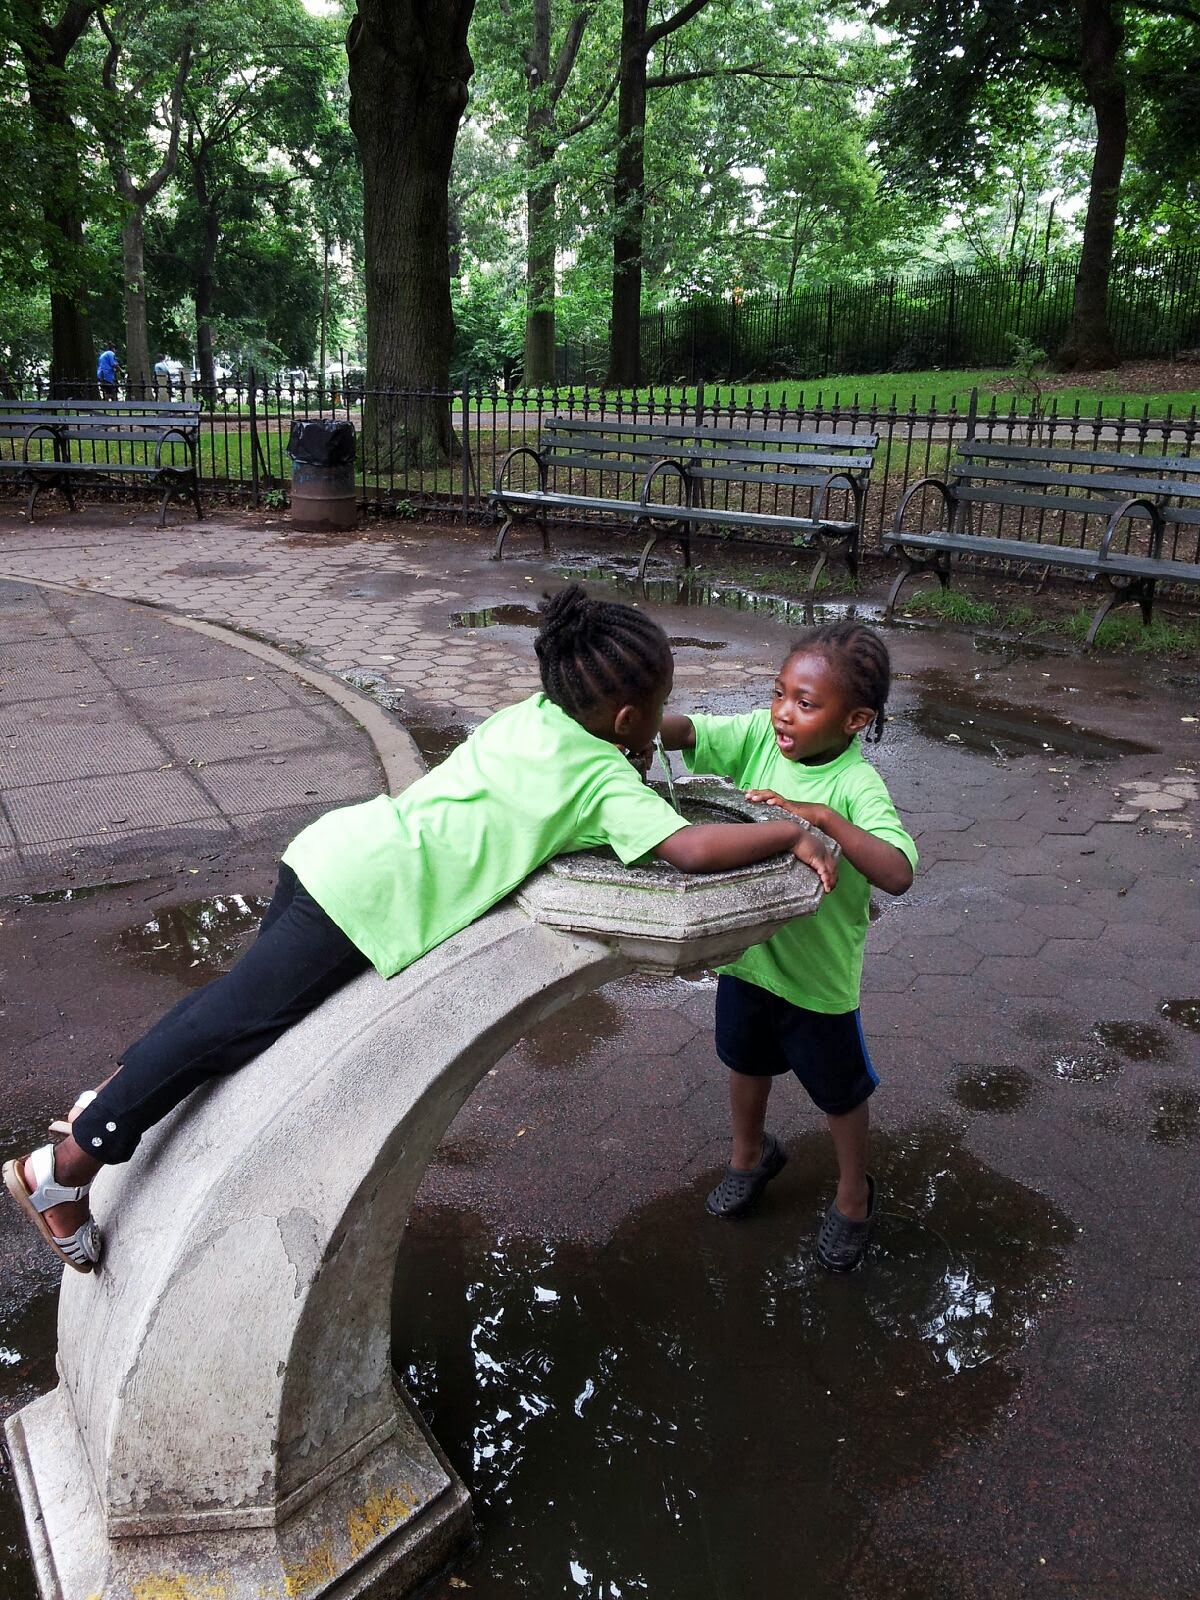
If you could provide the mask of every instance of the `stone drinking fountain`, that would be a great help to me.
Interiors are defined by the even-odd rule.
[[[790,856],[715,875],[684,875],[659,862],[633,868],[595,853],[557,859],[528,880],[518,893],[387,983],[370,973],[353,982],[233,1077],[198,1092],[148,1137],[131,1165],[104,1171],[93,1199],[107,1242],[103,1268],[92,1278],[66,1272],[59,1305],[58,1387],[10,1418],[6,1430],[43,1600],[295,1600],[405,1594],[445,1562],[471,1533],[470,1498],[401,1389],[391,1367],[391,1290],[398,1247],[414,1192],[446,1128],[484,1073],[535,1023],[576,998],[632,970],[668,973],[730,959],[821,902],[816,874]],[[698,821],[775,815],[713,779],[681,785],[685,814]]]

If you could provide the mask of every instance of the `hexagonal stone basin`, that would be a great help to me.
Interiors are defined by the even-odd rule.
[[[626,867],[607,848],[557,858],[528,880],[516,896],[518,905],[535,921],[566,931],[588,934],[612,944],[639,968],[676,971],[731,959],[750,943],[760,943],[794,917],[810,914],[819,907],[822,892],[815,872],[787,853],[744,867],[708,874],[684,873],[655,857]],[[683,819],[692,823],[779,820],[778,810],[748,801],[739,789],[719,778],[702,778],[676,784]]]

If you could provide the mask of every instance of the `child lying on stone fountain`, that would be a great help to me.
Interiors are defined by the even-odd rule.
[[[640,778],[672,687],[673,661],[663,629],[636,608],[592,599],[573,584],[543,606],[544,622],[534,642],[544,690],[489,718],[449,759],[401,793],[329,812],[303,831],[285,851],[277,887],[255,942],[228,973],[184,998],[122,1056],[119,1068],[98,1090],[82,1093],[65,1123],[51,1125],[67,1137],[4,1165],[5,1185],[57,1255],[74,1269],[90,1273],[101,1258],[101,1238],[87,1196],[100,1165],[129,1160],[144,1133],[202,1083],[237,1070],[343,985],[370,967],[389,978],[485,913],[549,858],[607,843],[626,864],[652,852],[685,872],[702,872],[745,865],[788,850],[813,867],[828,891],[836,878],[833,858],[821,842],[793,820],[691,826]]]
[[[880,1201],[876,1180],[867,1170],[870,1097],[878,1081],[863,1039],[858,1007],[871,886],[899,896],[911,886],[917,855],[880,776],[861,756],[859,734],[882,736],[891,667],[885,645],[871,629],[849,622],[816,629],[797,643],[779,670],[770,709],[731,717],[664,715],[661,736],[666,748],[683,750],[689,769],[728,776],[754,798],[813,824],[842,847],[838,884],[813,915],[797,919],[720,971],[716,1003],[716,1050],[730,1072],[732,1139],[730,1166],[705,1203],[712,1214],[729,1219],[747,1212],[788,1159],[780,1143],[764,1129],[773,1077],[792,1070],[827,1120],[838,1163],[838,1188],[818,1234],[818,1257],[831,1270],[849,1271],[861,1260]]]

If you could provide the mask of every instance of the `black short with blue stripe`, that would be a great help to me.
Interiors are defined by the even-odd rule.
[[[775,1076],[792,1071],[820,1110],[834,1116],[850,1113],[869,1098],[879,1081],[866,1047],[858,1011],[830,1014],[804,1009],[763,988],[732,975],[721,974],[717,983],[715,1052],[730,1070],[750,1076]]]

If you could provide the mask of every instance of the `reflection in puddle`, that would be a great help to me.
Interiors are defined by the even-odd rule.
[[[1160,1012],[1171,1021],[1200,1034],[1200,999],[1173,999],[1164,1001],[1160,1007]]]
[[[844,1594],[843,1574],[887,1490],[934,1466],[963,1436],[981,1433],[1014,1392],[1023,1344],[1062,1277],[1071,1225],[1042,1198],[982,1166],[942,1128],[878,1143],[886,1209],[873,1257],[852,1279],[831,1277],[815,1261],[811,1239],[826,1201],[828,1152],[820,1134],[793,1140],[793,1162],[751,1227],[706,1226],[702,1197],[714,1174],[637,1212],[603,1245],[496,1237],[474,1213],[420,1207],[411,1217],[398,1264],[394,1349],[401,1374],[475,1498],[484,1544],[467,1580],[486,1595],[744,1596],[794,1600],[801,1570],[805,1600]]]
[[[1047,647],[1028,641],[978,635],[973,638],[973,648],[977,653],[1001,656],[1001,660],[996,666],[1002,667],[1012,660],[1041,660],[1049,653]]]
[[[920,697],[917,705],[896,713],[931,738],[962,744],[967,748],[1008,757],[1046,751],[1093,759],[1104,759],[1123,754],[1152,753],[1155,747],[1078,727],[1050,713],[1016,705],[984,694],[954,674],[932,670],[913,675],[912,682]]]
[[[1164,1031],[1154,1024],[1124,1021],[1105,1021],[1093,1025],[1093,1035],[1102,1046],[1116,1051],[1131,1061],[1143,1062],[1169,1059],[1173,1053],[1170,1041]]]
[[[120,933],[119,948],[135,957],[139,965],[159,974],[175,977],[195,986],[228,969],[240,953],[250,933],[256,929],[269,901],[260,897],[234,894],[210,897],[162,909],[150,921]]]
[[[1065,1083],[1101,1083],[1108,1078],[1116,1078],[1123,1066],[1114,1056],[1107,1056],[1098,1050],[1064,1050],[1046,1057],[1043,1064]]]
[[[441,725],[406,722],[406,730],[415,742],[428,768],[438,765],[460,744],[464,742],[471,730],[467,725],[459,723]]]
[[[1119,1062],[1115,1057],[1096,1051],[1081,1050],[1055,1053],[1046,1058],[1046,1064],[1056,1078],[1069,1082],[1100,1082],[1119,1075],[1122,1069]]]
[[[1033,1084],[1028,1074],[1019,1068],[1004,1067],[992,1069],[963,1069],[951,1086],[951,1092],[956,1100],[967,1109],[984,1112],[1007,1113],[1021,1108],[1027,1103],[1033,1091]]]
[[[1154,1115],[1149,1137],[1156,1143],[1166,1146],[1176,1146],[1194,1142],[1200,1134],[1200,1095],[1196,1090],[1186,1087],[1171,1086],[1158,1092],[1153,1096]]]
[[[540,626],[543,619],[539,611],[530,607],[518,604],[502,604],[478,610],[452,613],[450,620],[450,628],[475,630],[496,626],[512,626],[535,627]]]
[[[648,575],[645,582],[645,598],[658,606],[711,607],[759,615],[798,629],[806,626],[804,600],[760,593],[722,582],[711,582],[702,579],[693,571],[669,577]],[[595,565],[584,560],[578,563],[564,563],[560,569],[562,576],[573,580],[601,584],[639,599],[642,595],[634,569],[624,570],[615,565]],[[850,602],[818,603],[813,607],[815,623],[855,618],[872,624],[882,621],[883,606]]]
[[[99,885],[86,885],[28,893],[22,893],[4,897],[10,903],[25,906],[66,904],[88,900],[106,892],[132,886],[145,880],[123,880]]]

